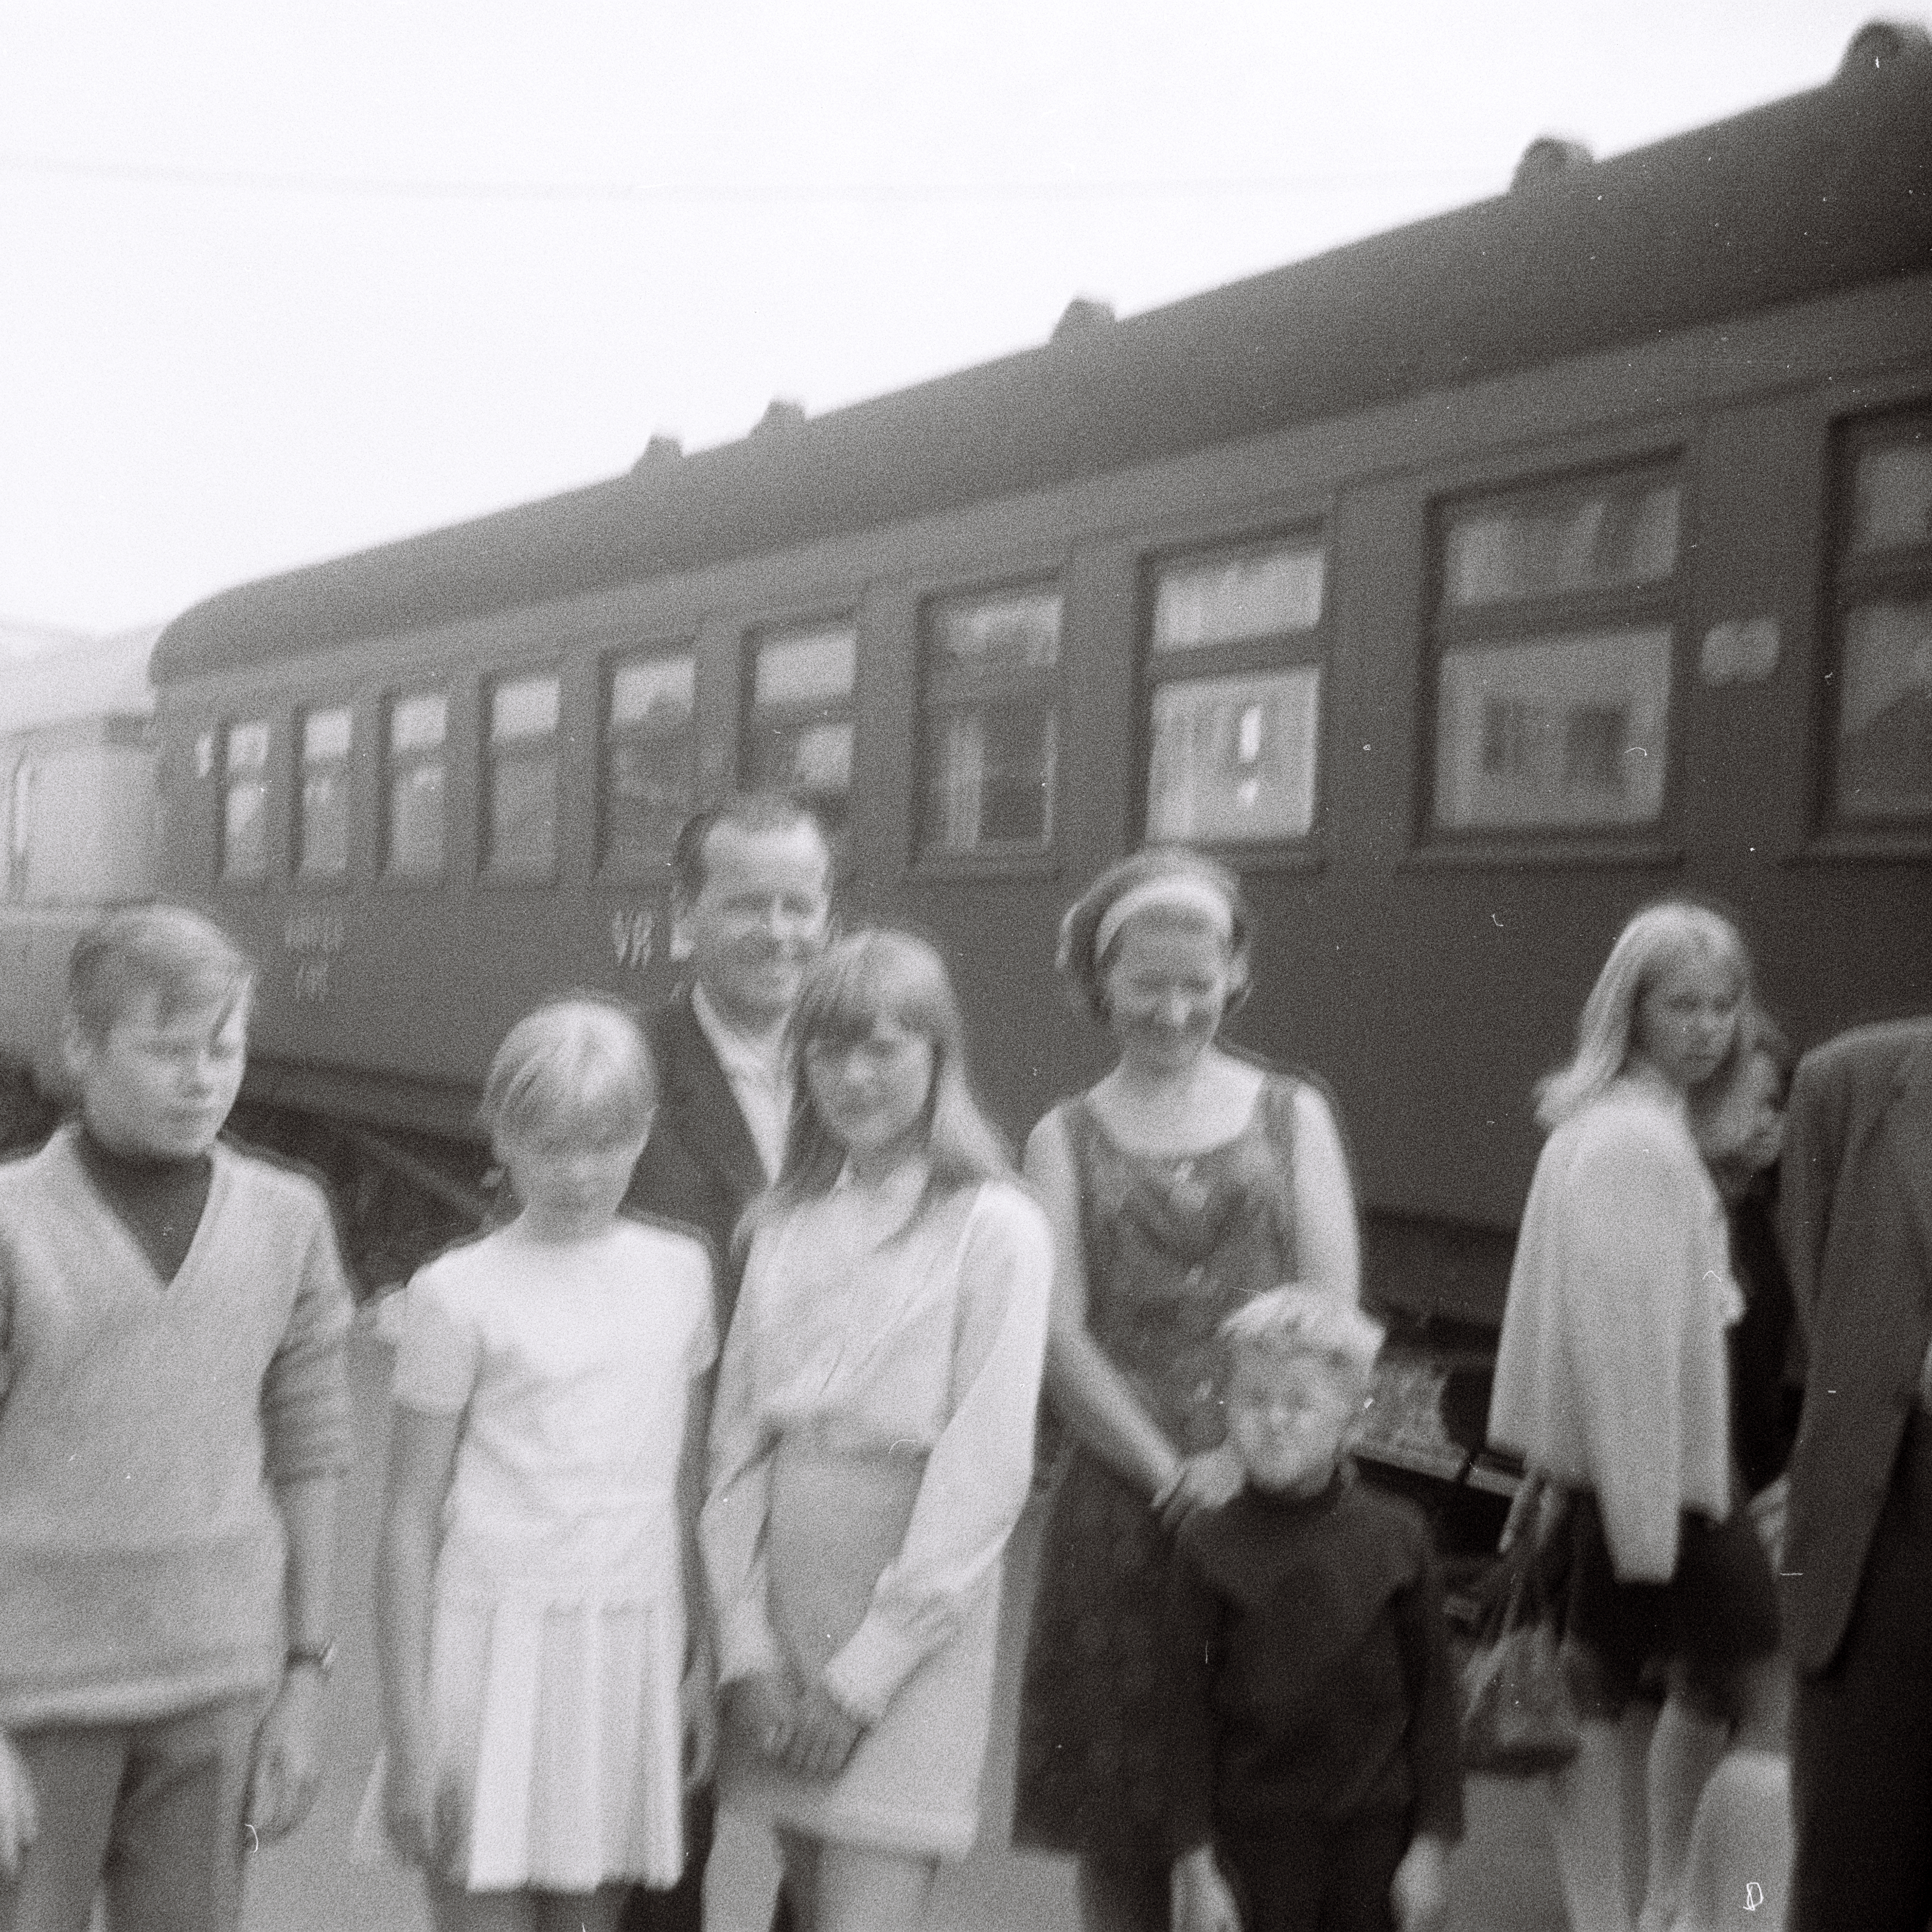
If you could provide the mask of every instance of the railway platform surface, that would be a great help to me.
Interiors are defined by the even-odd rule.
[[[428,1924],[413,1880],[406,1874],[353,1870],[347,1857],[350,1831],[380,1737],[373,1630],[372,1574],[385,1452],[389,1355],[366,1312],[357,1322],[350,1357],[356,1412],[357,1460],[345,1486],[337,1591],[339,1665],[327,1694],[324,1721],[325,1784],[314,1811],[298,1834],[254,1858],[246,1924],[250,1932],[417,1932]],[[1006,1802],[1010,1786],[1018,1663],[1040,1526],[1036,1507],[1023,1520],[1010,1559],[1000,1699],[986,1784],[986,1820],[979,1845],[964,1864],[944,1870],[928,1921],[928,1932],[1074,1932],[1071,1868],[1064,1861],[1014,1854],[1006,1845]],[[1468,1834],[1454,1862],[1450,1932],[1562,1932],[1565,1923],[1536,1786],[1476,1778],[1469,1788]],[[710,1932],[766,1932],[777,1868],[761,1832],[725,1818],[710,1870],[707,1921]]]

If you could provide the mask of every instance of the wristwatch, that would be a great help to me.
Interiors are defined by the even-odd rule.
[[[286,1666],[290,1670],[302,1666],[314,1668],[320,1678],[326,1682],[334,1670],[337,1657],[337,1646],[332,1640],[317,1646],[295,1646],[290,1647],[286,1654]]]

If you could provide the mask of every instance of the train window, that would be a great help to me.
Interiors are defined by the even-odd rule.
[[[1056,587],[1035,586],[934,602],[926,613],[926,656],[923,718],[926,790],[921,844],[928,855],[1045,848],[1053,837],[1062,598]]]
[[[1888,419],[1864,428],[1846,446],[1840,482],[1850,497],[1838,575],[1838,677],[1834,791],[1839,818],[1858,824],[1932,819],[1932,416]]]
[[[1320,706],[1325,558],[1320,541],[1308,538],[1175,560],[1155,570],[1150,644],[1150,742],[1146,826],[1148,838],[1219,844],[1304,840],[1313,828]]]
[[[695,662],[692,655],[634,656],[610,666],[606,694],[602,845],[604,861],[627,868],[668,860],[679,830],[694,807],[697,742],[694,722]]]
[[[842,832],[848,814],[853,752],[853,695],[856,660],[856,630],[849,622],[769,632],[753,640],[752,691],[742,762],[749,784],[785,790],[809,802],[835,838]]]
[[[300,717],[302,779],[298,820],[298,871],[304,878],[337,878],[346,872],[348,856],[348,763],[352,742],[352,716],[348,706],[309,710]]]
[[[1617,828],[1654,824],[1664,811],[1672,668],[1674,584],[1679,550],[1680,490],[1670,473],[1654,469],[1452,504],[1440,523],[1433,824],[1438,830],[1524,832]]]
[[[395,697],[390,703],[387,718],[383,807],[383,871],[391,877],[419,879],[440,877],[445,866],[447,698],[442,693],[419,693]]]
[[[224,879],[238,881],[257,880],[267,876],[268,854],[268,825],[269,725],[266,719],[232,722],[225,730],[223,760],[224,790],[220,872]]]
[[[485,852],[488,871],[498,874],[526,878],[547,876],[554,870],[557,848],[558,732],[560,686],[556,675],[506,678],[492,685],[489,693]]]

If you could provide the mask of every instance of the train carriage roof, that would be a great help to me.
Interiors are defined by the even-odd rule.
[[[1569,169],[1493,198],[1122,320],[1100,322],[1036,348],[703,452],[646,460],[626,476],[227,590],[188,610],[163,633],[152,667],[158,684],[578,594],[1030,490],[1674,331],[1932,269],[1932,48],[1913,30],[1868,28],[1829,85],[1621,156]],[[1858,57],[1872,32],[1892,34],[1883,60]]]

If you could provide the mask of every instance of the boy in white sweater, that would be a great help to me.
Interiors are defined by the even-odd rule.
[[[244,1069],[251,969],[220,929],[184,909],[153,905],[110,915],[75,946],[64,1046],[82,1094],[80,1115],[38,1154],[0,1171],[0,1932],[80,1932],[102,1886],[116,1932],[230,1932],[239,1924],[244,1848],[292,1828],[315,1795],[315,1701],[331,1658],[327,1618],[337,1486],[350,1447],[343,1351],[350,1306],[326,1199],[314,1183],[216,1142]]]

